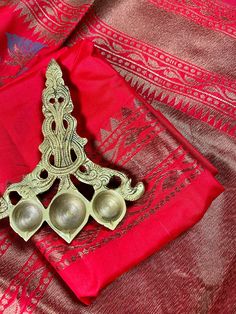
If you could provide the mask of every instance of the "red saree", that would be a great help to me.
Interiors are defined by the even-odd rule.
[[[90,303],[103,287],[186,230],[198,221],[212,202],[222,191],[222,187],[214,178],[216,171],[213,165],[185,140],[157,109],[161,109],[182,130],[185,135],[191,134],[190,140],[217,166],[222,183],[227,186],[226,177],[231,178],[229,170],[223,171],[220,157],[226,157],[225,153],[214,159],[221,144],[213,145],[220,139],[231,148],[233,132],[233,115],[231,103],[225,99],[234,99],[232,78],[223,77],[223,70],[231,65],[231,59],[225,64],[219,54],[219,72],[212,73],[214,62],[206,58],[204,66],[207,70],[199,67],[203,57],[195,53],[181,56],[187,61],[177,59],[182,50],[173,55],[176,48],[163,41],[165,31],[156,42],[165,52],[151,45],[154,37],[144,38],[146,43],[139,41],[144,35],[141,28],[135,31],[124,24],[118,28],[116,10],[124,13],[122,18],[132,19],[132,11],[136,12],[135,17],[150,29],[160,11],[167,19],[168,12],[174,12],[174,3],[170,9],[165,2],[145,1],[126,11],[122,3],[109,9],[110,4],[106,1],[88,11],[88,4],[76,5],[59,2],[57,5],[22,1],[21,20],[28,9],[37,14],[37,5],[46,16],[34,29],[35,34],[22,24],[15,36],[10,32],[15,23],[2,23],[2,29],[9,25],[4,39],[8,46],[8,51],[3,49],[4,66],[1,70],[2,81],[0,115],[1,133],[0,176],[2,193],[8,183],[18,181],[36,165],[40,156],[37,148],[41,141],[41,93],[44,86],[45,67],[53,55],[62,65],[66,83],[70,88],[75,107],[74,114],[78,120],[78,131],[80,135],[88,138],[87,153],[94,161],[125,170],[138,180],[145,180],[147,192],[141,200],[129,207],[126,219],[114,232],[108,231],[91,221],[69,246],[45,225],[27,245],[10,230],[5,220],[1,225],[1,303],[0,308],[2,312],[32,313],[71,312],[86,311],[70,293],[71,289],[83,303]],[[228,263],[223,258],[223,248],[216,248],[218,236],[224,243],[231,239],[224,250],[233,246],[233,231],[225,237],[224,232],[213,229],[218,221],[222,229],[227,228],[219,218],[226,205],[229,211],[232,207],[231,194],[224,192],[229,201],[214,203],[218,210],[206,215],[199,225],[144,263],[114,282],[87,310],[97,312],[119,311],[138,312],[173,312],[176,303],[180,313],[185,306],[186,312],[199,311],[205,302],[200,293],[207,296],[208,290],[202,286],[199,275],[214,286],[214,280],[209,275],[207,267],[213,267],[210,249],[210,243],[228,270],[221,286],[225,290],[233,281],[233,254],[228,253]],[[215,286],[209,298],[208,311],[217,311],[221,296]],[[49,18],[54,28],[53,16],[50,10],[56,13],[62,26],[50,33]],[[3,7],[3,15],[8,17],[11,9],[17,17],[19,6]],[[153,11],[149,22],[144,19],[142,7]],[[229,295],[223,301],[231,311],[233,296]],[[214,269],[220,281],[220,265],[214,263]],[[123,75],[133,88],[128,86],[116,71]],[[114,70],[107,64],[101,54],[116,68]],[[196,55],[194,65],[190,64],[190,57]],[[61,44],[74,47],[58,49]],[[86,38],[91,41],[79,42],[79,38]],[[197,292],[197,301],[193,299],[195,288]],[[133,32],[133,38],[123,33]],[[183,29],[186,25],[179,23],[179,29]],[[170,295],[165,295],[171,286]],[[64,280],[59,281],[57,273]],[[180,18],[176,11],[176,21]],[[98,48],[93,48],[91,40]],[[227,220],[227,226],[233,226]],[[18,34],[25,34],[24,39]]]

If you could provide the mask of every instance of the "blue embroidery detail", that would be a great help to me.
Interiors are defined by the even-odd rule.
[[[28,70],[26,64],[33,59],[33,57],[43,48],[47,46],[39,42],[35,42],[24,37],[19,36],[15,34],[6,33],[7,41],[8,57],[2,60],[0,59],[0,86],[4,85],[7,81],[17,77]],[[8,75],[8,68],[11,67],[11,72],[10,70],[11,75]]]
[[[8,48],[10,51],[10,52],[14,53],[16,49],[20,51],[23,54],[21,55],[30,56],[28,55],[33,56],[43,48],[46,46],[41,43],[37,42],[34,42],[28,39],[19,36],[14,34],[6,33],[8,44]]]

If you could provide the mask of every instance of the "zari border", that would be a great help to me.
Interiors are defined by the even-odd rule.
[[[11,234],[11,230],[10,227],[5,227],[7,228],[1,228],[0,233],[0,257],[1,257],[5,254],[12,244],[12,239],[9,235],[10,232]]]
[[[235,125],[236,109],[236,82],[225,77],[188,63],[153,46],[140,41],[114,29],[99,19],[94,13],[90,12],[90,14],[83,25],[67,44],[72,45],[80,38],[87,38],[92,40],[101,53],[108,61],[125,79],[138,93],[157,109],[157,102],[162,102],[205,122],[214,127],[233,136],[236,129]]]
[[[203,26],[225,34],[231,37],[236,38],[236,25],[231,22],[236,20],[236,11],[235,7],[224,5],[216,1],[210,0],[207,1],[203,0],[165,0],[147,0],[156,6],[165,10],[166,11],[173,12],[182,16],[198,24]]]
[[[76,3],[75,1],[72,1],[73,5],[68,2],[70,1],[57,0],[47,1],[29,0],[31,1],[23,0],[14,0],[10,1],[8,0],[4,0],[0,2],[0,7],[7,5],[13,7],[15,12],[19,11],[19,16],[23,17],[25,22],[29,22],[29,29],[32,29],[32,33],[38,37],[38,39],[42,39],[45,44],[50,45],[54,45],[66,39],[76,26],[90,7],[89,0],[87,4]]]
[[[6,308],[9,313],[19,313],[20,309],[21,313],[28,314],[34,313],[34,311],[45,292],[52,279],[52,274],[47,267],[43,259],[38,252],[33,252],[18,272],[12,279],[0,299],[0,312],[5,313]]]

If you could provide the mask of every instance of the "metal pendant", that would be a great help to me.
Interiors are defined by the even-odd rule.
[[[126,205],[125,200],[134,201],[140,198],[144,192],[144,185],[140,182],[135,187],[131,187],[131,180],[122,172],[102,167],[92,162],[86,155],[84,149],[87,139],[80,137],[76,132],[77,121],[71,114],[73,106],[68,87],[64,83],[61,69],[55,60],[51,60],[48,66],[46,74],[46,87],[43,92],[43,113],[45,117],[42,128],[44,140],[39,149],[42,155],[41,160],[32,172],[24,177],[22,181],[9,186],[0,200],[0,219],[9,216],[11,227],[26,241],[40,228],[44,221],[60,236],[66,241],[70,243],[88,221],[90,215],[99,223],[112,230],[113,230],[124,217],[126,212]],[[78,180],[93,187],[94,193],[90,201],[79,192],[72,180],[72,175]],[[39,196],[49,190],[57,179],[60,187],[47,208],[42,203]],[[119,178],[121,184],[114,189],[109,188],[109,182],[114,178]],[[11,194],[18,194],[17,202],[12,200]]]

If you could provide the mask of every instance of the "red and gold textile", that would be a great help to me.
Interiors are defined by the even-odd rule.
[[[69,246],[46,225],[27,244],[11,231],[6,220],[0,224],[0,312],[5,313],[136,313],[222,313],[233,313],[235,304],[235,205],[234,201],[235,183],[235,138],[236,70],[234,56],[236,29],[236,8],[231,2],[186,0],[134,1],[58,1],[1,1],[0,8],[1,19],[0,80],[0,188],[2,193],[7,184],[18,181],[36,165],[40,156],[37,148],[42,139],[41,93],[44,86],[44,75],[47,64],[53,56],[62,64],[66,83],[70,87],[75,108],[79,134],[88,138],[87,153],[94,161],[124,170],[138,180],[145,180],[146,195],[138,202],[129,206],[127,216],[122,224],[112,233],[92,221]],[[224,190],[214,177],[217,167],[218,179],[226,189],[213,203],[203,219],[192,229],[114,282],[86,309],[76,298],[87,304],[97,296],[101,289],[120,275],[162,247],[198,221],[214,199]],[[175,128],[186,137],[188,142]]]

